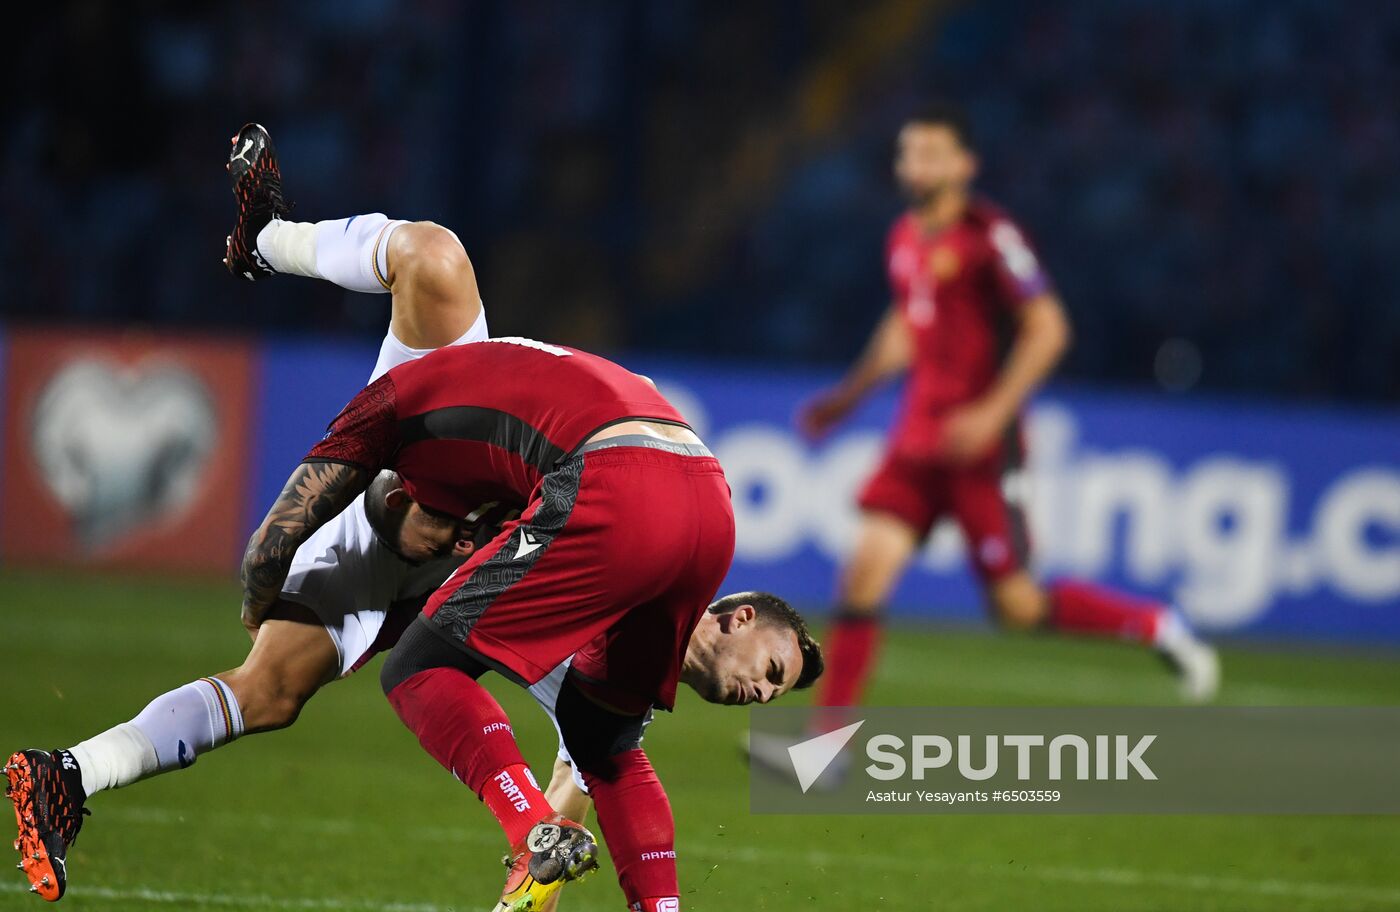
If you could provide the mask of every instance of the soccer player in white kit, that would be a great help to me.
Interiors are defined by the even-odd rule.
[[[62,751],[19,751],[5,768],[12,782],[46,795],[21,861],[32,891],[53,902],[66,890],[66,849],[82,824],[84,803],[93,794],[193,764],[199,755],[245,735],[288,727],[321,686],[349,674],[392,644],[426,599],[474,549],[473,537],[485,541],[504,518],[482,511],[467,518],[430,514],[393,485],[369,509],[377,514],[376,526],[395,530],[396,542],[374,531],[364,495],[298,548],[278,603],[259,625],[244,620],[254,644],[240,667],[194,681],[159,696],[134,718]],[[391,320],[370,379],[440,347],[488,339],[486,318],[471,262],[454,232],[433,223],[392,220],[379,212],[313,223],[286,221],[279,167],[267,130],[249,123],[234,136],[228,166],[239,205],[238,221],[227,241],[225,263],[233,274],[253,281],[278,273],[320,278],[354,291],[391,294]],[[590,805],[561,748],[547,798],[569,818],[582,821]],[[425,546],[417,530],[456,524],[455,545],[448,549]],[[531,689],[551,719],[563,667]]]

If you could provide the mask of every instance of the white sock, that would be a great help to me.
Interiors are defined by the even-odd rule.
[[[382,213],[371,213],[347,218],[309,223],[273,219],[262,229],[257,238],[258,250],[275,271],[328,280],[346,289],[368,293],[388,293],[388,245],[390,236],[404,220],[391,220]]]
[[[80,767],[85,791],[90,795],[105,789],[121,787],[159,773],[191,766],[200,753],[230,742],[243,733],[243,720],[234,694],[228,686],[216,678],[203,678],[155,698],[136,718],[81,743],[70,750]]]
[[[1153,640],[1153,648],[1163,652],[1171,652],[1189,644],[1194,644],[1197,640],[1193,632],[1178,611],[1167,608],[1159,618]]]

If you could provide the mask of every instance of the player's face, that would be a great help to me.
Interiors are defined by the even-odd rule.
[[[690,683],[702,698],[710,702],[731,705],[768,702],[792,690],[801,672],[803,662],[795,631],[783,625],[757,623],[751,607],[743,606],[731,615],[709,616],[705,620],[716,625],[716,635],[711,639],[708,653],[702,661],[704,674]]]
[[[949,127],[931,124],[910,123],[904,126],[898,138],[895,166],[895,173],[901,188],[913,204],[921,206],[930,203],[947,191],[964,191],[975,175],[976,159],[962,144],[956,132]]]
[[[398,550],[400,555],[413,562],[423,562],[456,554],[460,556],[468,556],[473,548],[464,523],[427,512],[417,502],[409,502],[399,532]]]

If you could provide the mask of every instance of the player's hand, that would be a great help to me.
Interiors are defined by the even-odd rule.
[[[829,431],[852,411],[856,403],[842,388],[836,387],[825,391],[804,404],[798,411],[797,422],[800,432],[812,440],[826,435]]]
[[[989,453],[1005,431],[1009,418],[993,405],[985,402],[973,402],[956,409],[946,418],[938,455],[956,464],[967,464],[977,461]]]

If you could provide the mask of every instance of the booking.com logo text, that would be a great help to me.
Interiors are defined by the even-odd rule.
[[[1163,446],[1090,447],[1082,442],[1080,420],[1074,409],[1053,401],[1035,407],[1028,422],[1031,462],[1028,473],[1006,479],[1007,497],[1029,508],[1037,570],[1103,579],[1120,573],[1130,585],[1166,594],[1206,629],[1229,630],[1257,621],[1279,598],[1319,596],[1381,607],[1400,599],[1400,470],[1392,463],[1357,460],[1303,496],[1285,455],[1272,461],[1208,449],[1192,439],[1161,440]],[[788,423],[749,421],[702,433],[723,464],[734,494],[737,527],[736,562],[777,566],[812,548],[835,564],[850,552],[858,519],[854,498],[883,451],[885,430],[866,427],[841,432],[814,447],[801,439]],[[916,569],[935,576],[963,573],[965,546],[955,525],[946,522],[935,531]],[[662,387],[693,423],[704,428],[720,402],[707,403],[691,391],[662,382]],[[829,595],[827,580],[813,597]]]

